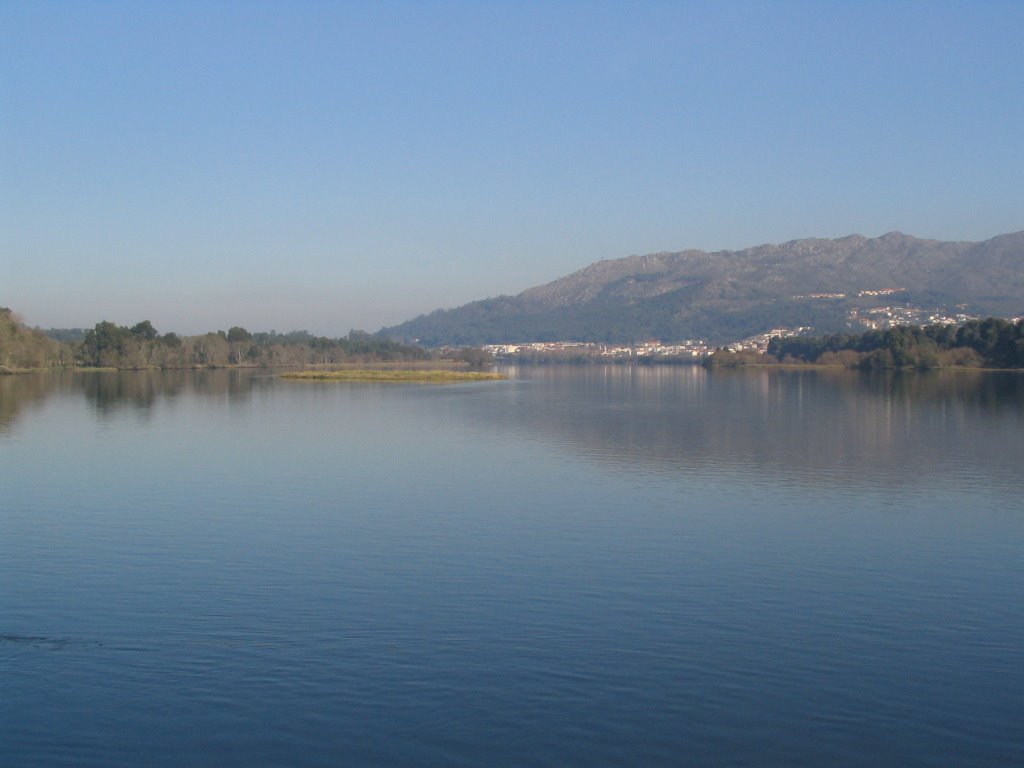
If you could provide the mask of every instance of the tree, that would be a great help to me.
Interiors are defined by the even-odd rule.
[[[131,328],[130,332],[133,336],[140,337],[146,340],[153,340],[157,338],[158,333],[149,320],[145,320],[140,322]]]
[[[243,327],[235,326],[230,328],[226,336],[230,346],[230,354],[229,361],[235,364],[240,364],[242,359],[243,349],[248,342],[252,339],[252,335]]]
[[[110,321],[102,321],[95,325],[94,329],[88,331],[81,347],[81,356],[83,364],[94,366],[118,366],[122,364],[127,349],[130,332],[126,327],[120,327]]]
[[[490,353],[480,348],[464,348],[459,350],[453,355],[453,359],[468,363],[473,368],[481,368],[494,363],[494,356]]]

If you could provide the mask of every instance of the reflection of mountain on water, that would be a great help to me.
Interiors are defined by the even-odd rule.
[[[848,371],[765,369],[709,371],[699,367],[611,367],[533,369],[508,398],[489,400],[487,418],[506,428],[521,428],[614,467],[672,469],[750,471],[765,479],[774,475],[808,484],[866,482],[900,485],[927,477],[954,477],[968,466],[1005,481],[1019,482],[1020,435],[1024,426],[1024,376],[1015,373],[963,372],[863,374]]]
[[[965,372],[862,374],[848,371],[764,369],[708,371],[698,366],[535,367],[496,386],[431,389],[379,388],[383,400],[416,404],[409,417],[470,422],[487,440],[509,431],[528,441],[549,442],[565,452],[598,461],[610,471],[649,472],[740,472],[760,482],[782,481],[821,486],[831,482],[900,485],[924,481],[1020,483],[1019,460],[1024,413],[1024,374],[1007,372]],[[0,435],[27,411],[59,392],[62,397],[84,396],[98,419],[128,413],[147,419],[162,403],[184,408],[251,404],[255,392],[277,387],[294,394],[293,407],[318,407],[301,398],[316,390],[281,385],[273,372],[248,369],[117,372],[74,372],[0,377]]]

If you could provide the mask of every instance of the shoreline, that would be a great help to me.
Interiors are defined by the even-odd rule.
[[[499,373],[480,371],[460,371],[448,369],[364,369],[323,370],[311,370],[296,371],[279,374],[279,378],[308,381],[390,382],[427,383],[448,383],[472,381],[488,381],[505,380],[509,377]]]
[[[293,365],[248,365],[244,364],[212,365],[120,367],[108,366],[58,366],[27,368],[0,367],[0,376],[15,376],[61,372],[84,373],[99,373],[228,370],[277,370],[298,369],[279,375],[290,378],[345,378],[332,374],[350,371],[389,371],[402,372],[429,371],[473,374],[468,363],[461,361],[391,361],[331,364],[327,366],[310,368]],[[1010,372],[1024,373],[1024,367],[961,366],[957,365],[922,368],[912,366],[865,369],[832,363],[774,362],[726,362],[722,363],[659,361],[561,361],[555,362],[531,360],[518,361],[498,360],[494,365],[507,367],[524,366],[545,367],[555,365],[574,367],[600,366],[633,367],[637,368],[698,366],[710,370],[732,370],[744,368],[798,370],[842,370],[861,373],[887,371],[926,373],[942,371]],[[293,376],[299,372],[304,376]]]

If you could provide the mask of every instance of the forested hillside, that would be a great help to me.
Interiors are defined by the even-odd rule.
[[[1013,316],[1024,313],[1024,231],[976,243],[927,240],[894,232],[874,239],[856,235],[835,239],[808,239],[715,253],[693,250],[600,261],[570,275],[512,296],[501,296],[427,314],[380,332],[383,336],[427,345],[504,343],[557,340],[626,343],[652,338],[670,342],[699,337],[722,344],[777,327],[811,326],[819,333],[848,331],[857,328],[856,314],[893,303],[954,314]]]

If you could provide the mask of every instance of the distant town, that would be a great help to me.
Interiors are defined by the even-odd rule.
[[[481,347],[496,358],[506,360],[538,358],[590,358],[612,360],[649,360],[698,361],[720,349],[736,352],[753,352],[765,354],[772,339],[814,335],[817,330],[809,325],[792,328],[774,328],[752,336],[724,344],[713,344],[704,339],[693,339],[671,342],[651,339],[632,344],[612,344],[572,341],[530,342],[489,344]],[[966,305],[957,306],[953,312],[940,308],[928,309],[907,304],[894,303],[890,305],[852,308],[847,316],[848,332],[855,333],[905,326],[959,325],[981,319],[965,311]],[[845,300],[849,298],[873,298],[895,296],[908,292],[904,287],[890,287],[860,291],[850,296],[845,293],[818,293],[790,297],[805,300]],[[1007,320],[1017,323],[1022,318],[1016,317]]]
[[[812,329],[807,326],[793,329],[781,328],[772,330],[723,346],[711,344],[705,340],[687,340],[674,343],[664,343],[658,340],[648,340],[634,344],[609,344],[565,341],[483,345],[483,349],[499,359],[548,358],[596,358],[610,360],[689,360],[698,361],[722,348],[732,351],[747,351],[766,352],[771,338],[783,338],[810,334]]]
[[[499,359],[519,358],[535,356],[556,357],[590,357],[617,360],[640,358],[700,358],[716,350],[704,340],[689,340],[673,344],[664,344],[656,340],[650,340],[632,345],[566,341],[484,345],[482,348]]]

